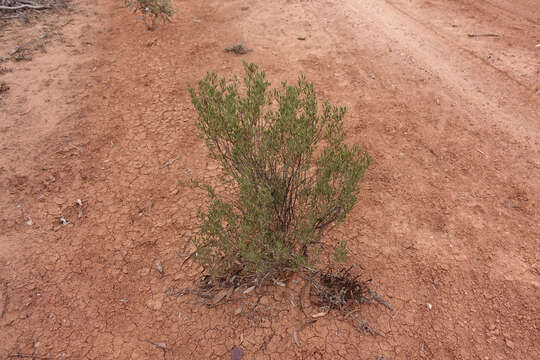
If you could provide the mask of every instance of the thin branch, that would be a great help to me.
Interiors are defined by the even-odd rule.
[[[472,38],[477,37],[501,37],[501,35],[499,34],[488,33],[486,34],[468,34],[467,36]]]
[[[25,4],[21,5],[12,7],[6,6],[0,6],[0,10],[14,11],[16,10],[28,8],[29,9],[33,9],[38,10],[47,9],[51,8],[49,6],[41,5],[30,5]]]
[[[40,359],[53,359],[52,357],[48,357],[44,356],[29,354],[24,354],[16,353],[18,354],[14,354],[8,355],[8,358],[23,358]]]
[[[8,300],[8,282],[6,281],[4,281],[3,288],[3,302],[2,309],[0,312],[0,319],[3,317],[7,308]]]

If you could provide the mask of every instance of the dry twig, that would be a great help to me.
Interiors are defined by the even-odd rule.
[[[498,34],[488,33],[486,34],[468,34],[468,37],[472,38],[479,37],[500,37],[502,36]]]
[[[4,281],[3,286],[3,302],[2,308],[0,312],[0,319],[3,317],[7,308],[8,300],[8,282],[6,281]]]
[[[14,7],[8,6],[0,6],[0,10],[12,11],[24,9],[32,9],[36,10],[49,9],[49,6],[32,4],[20,4],[22,5],[12,6]]]
[[[372,299],[381,304],[387,308],[391,311],[393,311],[393,308],[383,299],[375,293],[368,289],[368,292]]]
[[[8,359],[11,358],[23,358],[40,359],[54,359],[51,357],[49,357],[31,354],[22,354],[18,353],[16,354],[12,354],[8,355]]]

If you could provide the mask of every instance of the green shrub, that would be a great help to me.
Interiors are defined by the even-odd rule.
[[[223,181],[232,185],[232,200],[226,200],[208,186],[210,202],[207,212],[200,212],[201,228],[194,240],[196,247],[196,259],[214,279],[227,279],[232,275],[257,276],[313,264],[322,250],[321,235],[330,225],[344,220],[357,201],[360,183],[371,161],[370,156],[356,145],[350,146],[344,143],[346,135],[343,129],[344,107],[335,107],[326,102],[319,108],[313,85],[302,74],[295,86],[283,82],[280,88],[272,89],[264,74],[257,65],[244,63],[245,71],[243,92],[236,77],[230,81],[218,78],[215,73],[209,73],[198,84],[198,91],[190,86],[191,99],[198,114],[198,128],[209,149],[211,157],[219,162],[224,173]],[[345,242],[336,247],[335,259],[343,260],[346,255]]]
[[[153,30],[157,22],[161,21],[163,23],[170,21],[170,18],[175,12],[171,4],[170,0],[125,0],[127,8],[135,14],[139,13],[147,26],[148,30]]]

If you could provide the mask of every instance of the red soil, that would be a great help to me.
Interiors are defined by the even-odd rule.
[[[0,359],[16,354],[33,354],[54,359],[229,359],[234,345],[244,349],[244,359],[456,359],[540,359],[540,217],[539,128],[540,2],[533,0],[377,0],[175,1],[174,22],[150,32],[119,3],[74,1],[74,12],[43,15],[27,24],[14,19],[0,28],[0,56],[7,57],[17,46],[34,38],[39,40],[31,61],[0,63],[14,71],[0,76],[11,88],[0,95],[0,283],[0,312]],[[179,271],[179,265],[190,251],[188,240],[197,227],[196,211],[205,198],[183,183],[191,177],[212,182],[220,176],[196,133],[196,116],[186,89],[211,69],[223,75],[241,74],[241,60],[259,63],[272,80],[293,80],[303,71],[325,98],[350,107],[346,123],[350,141],[361,144],[373,157],[358,205],[348,219],[327,237],[329,242],[346,239],[351,249],[350,259],[395,310],[369,304],[349,320],[331,312],[293,336],[304,317],[298,306],[299,283],[256,291],[242,300],[207,309],[181,290],[193,286],[199,270],[192,264]],[[224,48],[240,41],[254,51],[241,56],[224,53]],[[381,335],[368,337],[353,326],[362,320]],[[502,35],[498,37],[468,37],[488,33]],[[163,265],[163,276],[154,267],[157,260]]]

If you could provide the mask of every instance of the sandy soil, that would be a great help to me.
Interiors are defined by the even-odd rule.
[[[57,359],[230,359],[233,346],[244,348],[244,359],[540,359],[540,218],[538,209],[540,197],[540,47],[540,2],[533,0],[376,0],[176,1],[174,22],[151,33],[118,3],[95,0],[73,0],[69,10],[47,13],[26,23],[18,20],[0,21],[0,68],[13,69],[0,77],[11,89],[0,95],[0,358],[21,354]],[[394,308],[393,313],[381,306],[367,305],[347,320],[333,312],[298,332],[304,318],[299,306],[299,282],[289,281],[286,288],[260,289],[237,301],[207,308],[186,292],[196,281],[199,269],[191,264],[178,268],[191,249],[188,240],[197,227],[196,212],[205,197],[184,184],[191,178],[214,182],[220,177],[195,131],[196,117],[186,89],[210,69],[225,75],[240,74],[243,60],[259,63],[273,80],[293,80],[303,71],[326,99],[349,106],[348,141],[359,143],[376,159],[364,183],[359,204],[345,223],[327,237],[330,243],[347,238],[351,251],[350,260]],[[227,54],[222,49],[240,41],[254,51],[242,56]],[[10,61],[10,53],[23,44],[33,60]],[[380,335],[370,336],[355,327],[363,321]],[[155,261],[162,263],[164,274],[157,272]],[[467,35],[495,34],[499,37],[471,37]],[[306,303],[308,313],[319,312]]]

